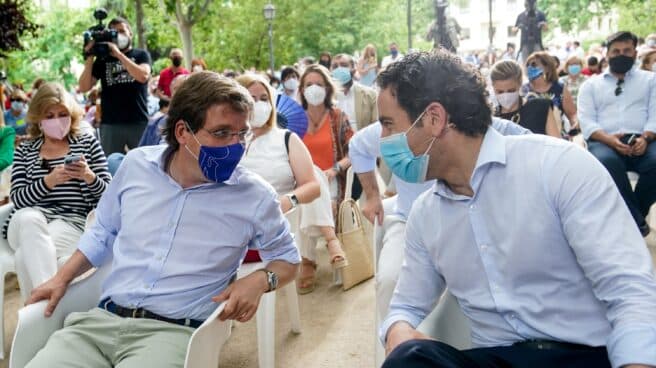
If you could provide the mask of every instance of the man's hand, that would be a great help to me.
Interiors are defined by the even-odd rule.
[[[94,45],[95,45],[95,41],[91,40],[84,48],[85,54],[87,59],[90,58],[94,59],[93,58],[93,55],[91,55],[91,51]]]
[[[435,340],[430,337],[418,331],[406,322],[397,322],[391,326],[387,333],[386,356],[390,354],[397,346],[407,341],[412,340],[418,339],[429,340]]]
[[[56,276],[32,290],[31,295],[24,305],[29,305],[44,300],[48,300],[44,315],[49,318],[54,311],[58,303],[64,295],[69,283]]]
[[[112,56],[118,59],[121,52],[116,44],[112,42],[107,42],[108,47]]]
[[[648,145],[647,141],[641,136],[641,137],[636,138],[634,145],[630,147],[632,148],[631,153],[632,156],[640,156],[644,155],[645,152]]]
[[[225,309],[219,315],[219,320],[224,321],[230,319],[234,319],[240,322],[247,322],[254,316],[257,310],[261,296],[268,290],[268,285],[266,273],[261,271],[256,271],[245,277],[236,281],[228,286],[225,290],[218,295],[212,298],[213,302],[220,303],[226,301]]]
[[[607,143],[607,145],[608,145],[619,153],[623,155],[627,156],[631,155],[632,151],[632,147],[628,145],[623,143],[620,139],[623,135],[624,134],[614,134],[616,135],[612,135],[610,139]]]
[[[363,207],[362,211],[365,217],[373,224],[376,219],[378,224],[382,226],[384,215],[382,200],[378,196],[374,196],[376,197],[367,198],[366,202]]]

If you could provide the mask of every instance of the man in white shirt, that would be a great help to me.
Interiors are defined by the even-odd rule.
[[[390,54],[384,57],[381,63],[381,68],[384,69],[391,64],[402,59],[404,56],[403,54],[399,52],[399,49],[397,43],[393,42],[389,45],[389,50]]]
[[[355,64],[352,57],[347,54],[338,54],[333,59],[331,67],[332,76],[341,85],[342,89],[336,95],[338,101],[337,106],[341,110],[347,115],[351,126],[354,131],[364,128],[377,120],[376,92],[371,88],[362,85],[353,80],[353,76],[355,72]]]
[[[395,175],[407,181],[418,183],[436,179],[438,183],[415,200],[406,225],[405,259],[388,314],[379,334],[390,353],[383,367],[552,367],[556,366],[633,367],[656,366],[656,284],[652,262],[644,242],[608,173],[592,155],[572,144],[542,135],[504,136],[489,127],[493,118],[486,102],[485,82],[455,55],[441,52],[411,54],[380,74],[378,106],[382,126],[381,153]],[[475,349],[461,351],[422,334],[414,329],[432,310],[447,286],[470,321]]]

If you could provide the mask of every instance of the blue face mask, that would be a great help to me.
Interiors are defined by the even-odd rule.
[[[351,80],[352,78],[350,69],[345,67],[338,67],[332,71],[332,77],[336,80],[342,85],[348,84]]]
[[[543,75],[544,72],[542,68],[538,67],[528,66],[527,68],[527,72],[529,81],[532,81],[538,78]]]
[[[208,180],[221,183],[229,179],[242,157],[245,151],[244,146],[241,142],[226,146],[215,147],[202,145],[185,122],[189,130],[196,141],[200,146],[199,156],[196,156],[185,144],[185,147],[189,152],[193,156],[197,158],[201,170],[203,174]]]
[[[581,71],[581,66],[577,64],[572,65],[568,66],[568,73],[571,75],[578,75]]]
[[[422,117],[424,112],[419,117],[405,133],[398,133],[381,139],[380,144],[381,155],[392,172],[399,178],[409,183],[421,183],[425,181],[428,167],[429,159],[428,152],[431,148],[436,138],[434,136],[425,154],[416,157],[408,145],[407,134]]]
[[[20,101],[13,101],[15,102],[11,102],[11,109],[18,112],[22,112],[23,111],[25,107],[25,103]]]

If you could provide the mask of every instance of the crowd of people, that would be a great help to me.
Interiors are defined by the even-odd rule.
[[[108,25],[118,33],[117,43],[108,43],[109,57],[98,57],[87,44],[84,67],[76,93],[89,93],[83,102],[59,83],[37,80],[29,94],[18,85],[2,93],[5,111],[0,126],[0,170],[12,170],[9,200],[14,207],[2,233],[15,251],[19,284],[31,303],[47,298],[50,314],[73,278],[113,258],[99,306],[69,322],[33,360],[28,367],[83,365],[143,366],[144,353],[128,353],[144,341],[121,340],[122,355],[110,351],[104,339],[130,323],[151,338],[145,344],[159,352],[152,360],[183,363],[188,338],[221,301],[227,305],[219,318],[247,321],[254,316],[260,296],[296,279],[299,294],[311,293],[318,286],[316,246],[325,243],[335,281],[350,262],[336,231],[336,212],[348,192],[356,199],[363,195],[362,210],[368,221],[379,224],[383,235],[376,276],[377,326],[389,354],[384,367],[481,366],[496,366],[554,366],[563,361],[594,362],[594,366],[656,365],[656,280],[644,239],[651,231],[646,219],[656,194],[656,86],[656,34],[641,41],[631,32],[619,32],[586,52],[577,41],[549,51],[535,50],[520,56],[511,43],[503,53],[457,55],[443,50],[402,52],[395,42],[381,60],[374,45],[366,45],[358,56],[325,52],[274,71],[211,72],[203,59],[194,59],[187,71],[181,49],[170,49],[170,65],[153,77],[149,52],[133,47],[131,26],[124,18],[114,18]],[[471,322],[476,349],[462,352],[415,331],[447,287]],[[293,100],[308,122],[302,134],[285,128],[276,107],[282,97]],[[234,280],[242,261],[268,264],[245,278]],[[377,172],[383,173],[390,190],[382,194],[377,185]],[[538,353],[534,341],[549,341],[547,352]],[[293,210],[297,225],[292,229],[284,216]],[[349,169],[358,175],[351,188],[346,188]],[[633,187],[626,173],[631,170],[640,176]]]

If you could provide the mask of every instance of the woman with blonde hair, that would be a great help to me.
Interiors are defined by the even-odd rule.
[[[540,98],[526,99],[521,97],[519,91],[521,87],[523,79],[523,73],[521,67],[517,62],[510,60],[503,60],[494,64],[490,72],[490,78],[494,92],[495,99],[497,103],[494,110],[494,116],[509,120],[522,126],[537,134],[543,134],[555,137],[560,138],[560,132],[554,117],[554,113],[550,99]]]
[[[563,70],[568,74],[560,78],[560,81],[570,93],[574,101],[576,100],[578,95],[578,91],[580,87],[587,78],[586,76],[581,73],[583,68],[583,60],[576,56],[571,56],[566,62],[563,68]]]
[[[111,178],[101,146],[93,136],[80,133],[79,126],[83,111],[59,83],[46,83],[40,87],[32,100],[27,113],[29,139],[25,140],[16,148],[12,173],[10,196],[14,209],[3,229],[3,235],[7,237],[9,244],[16,252],[16,269],[23,295],[28,295],[33,287],[47,281],[76,249],[78,240],[83,231],[88,213],[95,207]]]
[[[363,49],[362,56],[358,62],[356,67],[357,71],[360,76],[359,82],[363,85],[370,87],[374,85],[375,80],[377,76],[378,68],[377,55],[375,46],[373,44],[369,44]]]
[[[641,56],[641,69],[644,70],[652,72],[656,72],[656,49],[648,51]]]
[[[561,120],[562,112],[567,118],[570,125],[568,131],[578,130],[577,108],[571,94],[558,79],[557,65],[555,57],[544,51],[539,51],[531,54],[526,61],[526,65],[527,75],[529,82],[522,87],[521,94],[529,99],[537,97],[546,98],[550,99],[557,110],[555,112],[555,117],[557,121]]]

